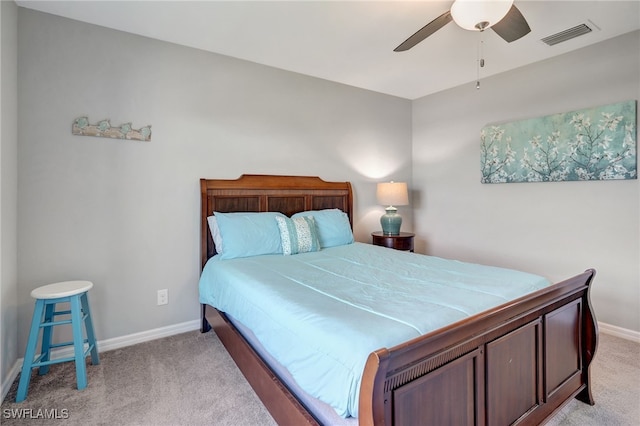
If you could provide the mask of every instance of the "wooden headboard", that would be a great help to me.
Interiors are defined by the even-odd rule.
[[[338,208],[346,213],[353,227],[353,196],[350,182],[327,182],[317,177],[264,175],[243,175],[239,178],[234,180],[212,179],[201,179],[201,269],[206,261],[216,253],[214,243],[208,228],[207,216],[212,215],[214,211],[223,212],[280,212],[288,216],[302,211]]]

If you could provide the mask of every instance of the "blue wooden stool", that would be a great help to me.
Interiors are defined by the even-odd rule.
[[[93,366],[99,364],[99,357],[90,312],[87,293],[93,286],[93,282],[85,281],[67,281],[47,285],[34,289],[30,294],[36,301],[29,337],[27,344],[16,399],[17,403],[26,400],[32,368],[39,368],[38,374],[43,375],[47,373],[51,364],[71,361],[75,360],[77,384],[78,391],[86,388],[87,383],[85,357],[90,353]],[[65,343],[52,344],[52,327],[71,323],[73,335],[73,340]],[[74,345],[74,356],[52,360],[49,356],[52,348]],[[55,311],[55,304],[68,302],[70,310],[64,311]],[[39,336],[41,328],[43,329],[40,355],[34,359]],[[69,315],[70,319],[62,320],[54,320],[57,315]],[[82,324],[84,324],[87,338],[83,337]],[[84,349],[86,342],[89,348]]]

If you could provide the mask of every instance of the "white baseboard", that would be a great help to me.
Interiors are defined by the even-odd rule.
[[[600,322],[598,322],[598,327],[600,332],[618,337],[638,343],[640,343],[640,332],[635,331],[628,329],[623,328]]]
[[[163,327],[119,337],[98,341],[98,347],[100,352],[116,349],[144,342],[199,329],[201,324],[201,320],[195,320],[169,326]],[[69,349],[68,355],[60,355],[63,356],[71,356],[73,350],[71,347],[62,349]]]
[[[200,319],[141,332],[104,340],[97,342],[99,352],[103,352],[169,336],[199,329],[201,324]],[[2,386],[2,397],[0,401],[3,401],[9,390],[21,370],[23,362],[23,358],[18,358],[3,381]],[[51,359],[56,359],[73,356],[73,347],[69,346],[67,347],[59,348],[51,350]]]
[[[5,377],[2,383],[2,398],[0,399],[0,403],[3,401],[9,390],[14,381],[18,375],[21,369],[23,361],[23,357],[16,360],[16,361]]]

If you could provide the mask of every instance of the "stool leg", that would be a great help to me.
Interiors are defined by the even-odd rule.
[[[44,326],[43,329],[43,333],[41,351],[42,356],[41,359],[42,362],[50,360],[50,349],[52,337],[52,326]],[[56,303],[45,303],[44,323],[50,323],[53,318],[53,314],[55,307]],[[38,374],[41,375],[47,374],[49,370],[49,365],[39,367]]]
[[[79,391],[87,387],[86,368],[84,353],[84,341],[82,329],[82,316],[80,299],[80,295],[70,296],[71,315],[74,346],[75,362],[77,381],[77,387]]]
[[[31,376],[32,364],[34,359],[39,333],[40,323],[42,319],[44,307],[44,300],[38,298],[36,302],[26,349],[16,398],[16,402],[21,402],[25,400],[27,396],[29,383]]]
[[[88,301],[88,297],[87,293],[83,293],[81,297],[82,307],[83,311],[86,316],[85,323],[85,327],[87,336],[88,344],[92,346],[91,353],[91,359],[92,365],[97,365],[100,363],[99,358],[97,346],[93,327],[92,322],[92,318]]]

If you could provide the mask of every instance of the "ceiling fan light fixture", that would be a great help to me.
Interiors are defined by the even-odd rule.
[[[513,0],[455,0],[450,11],[452,17],[456,24],[465,29],[473,31],[481,31],[494,25],[504,18],[511,8],[513,4]]]

